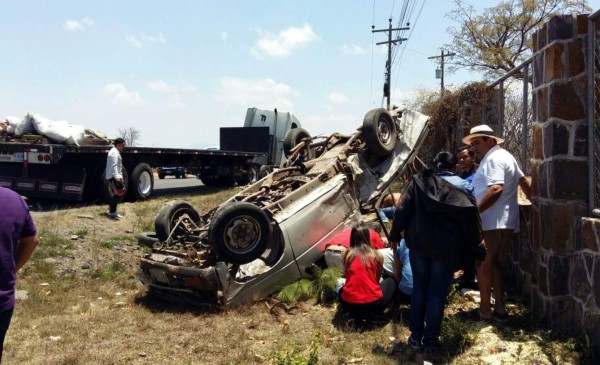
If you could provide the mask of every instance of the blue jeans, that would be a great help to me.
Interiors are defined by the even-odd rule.
[[[409,255],[413,276],[413,289],[411,299],[411,305],[409,323],[409,327],[412,340],[426,347],[434,346],[438,343],[444,311],[446,297],[449,292],[453,277],[454,270],[450,267],[439,262],[422,256],[411,250]]]

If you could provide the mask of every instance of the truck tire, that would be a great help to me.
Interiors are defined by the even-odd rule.
[[[237,180],[238,185],[246,185],[255,183],[258,179],[259,174],[258,169],[255,165],[249,165],[246,169],[246,174],[241,177]]]
[[[268,175],[273,171],[273,166],[271,165],[264,165],[260,167],[258,174],[258,178],[259,180],[262,179]]]
[[[243,264],[248,263],[258,258],[263,254],[267,247],[271,231],[270,219],[262,209],[250,203],[244,202],[233,202],[219,208],[211,219],[209,230],[209,235],[210,241],[215,247],[218,257],[226,262],[236,264]]]
[[[394,150],[398,136],[398,132],[394,121],[386,109],[382,108],[370,110],[364,117],[362,129],[362,136],[365,142],[368,153],[373,156],[381,157],[389,155]]]
[[[153,247],[154,243],[160,242],[155,232],[142,232],[138,237],[138,243],[140,246]]]
[[[111,201],[114,194],[110,186],[111,183],[105,179],[105,170],[102,174],[102,197],[105,202],[108,203]],[[129,177],[126,169],[123,167],[121,172],[123,177],[123,183],[125,187],[128,187]],[[129,194],[128,190],[124,195],[118,198],[118,202],[122,202]]]
[[[152,168],[146,163],[140,163],[133,169],[131,173],[131,177],[129,183],[129,193],[130,198],[134,201],[146,200],[152,195],[154,182],[154,177],[152,172]]]
[[[166,241],[171,233],[172,230],[175,226],[179,218],[185,214],[187,214],[194,223],[199,226],[203,224],[199,212],[189,203],[182,200],[174,200],[166,203],[159,211],[155,219],[155,229],[157,238],[162,242]],[[182,229],[178,228],[174,234],[177,235],[181,235],[185,233]]]
[[[164,179],[165,178],[165,174],[163,173],[158,173],[159,180],[160,179]]]
[[[311,138],[310,134],[306,130],[302,128],[294,128],[287,132],[284,138],[283,144],[284,154],[286,158],[290,156],[290,151],[300,143],[303,139],[307,138]],[[309,148],[309,155],[305,157],[306,161],[312,159],[312,152]]]

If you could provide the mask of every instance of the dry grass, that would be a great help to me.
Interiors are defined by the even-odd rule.
[[[167,199],[158,199],[147,202],[121,205],[126,218],[116,223],[101,216],[106,207],[88,207],[65,211],[33,214],[42,236],[42,245],[32,260],[19,275],[17,289],[28,291],[29,299],[18,301],[5,345],[4,359],[7,364],[257,364],[273,363],[293,364],[292,359],[309,359],[312,349],[318,348],[318,364],[408,364],[408,350],[392,355],[389,351],[396,342],[404,342],[407,337],[408,306],[403,306],[388,324],[362,332],[347,330],[335,307],[324,307],[309,299],[290,312],[269,310],[265,301],[220,312],[205,312],[182,306],[160,302],[146,296],[145,288],[137,281],[138,260],[142,252],[132,238],[141,231],[151,230],[155,213]],[[497,363],[578,364],[578,343],[539,329],[522,305],[510,307],[517,319],[505,325],[492,326],[459,317],[457,313],[475,310],[475,304],[454,297],[448,309],[444,329],[446,344],[442,350],[442,361],[455,364]],[[206,195],[186,197],[203,213],[235,192],[228,190]],[[111,242],[113,247],[104,247],[101,242]],[[73,233],[81,237],[76,240],[69,239]],[[82,269],[82,263],[90,263],[89,269]]]

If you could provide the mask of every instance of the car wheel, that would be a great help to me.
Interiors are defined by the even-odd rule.
[[[174,201],[167,202],[159,211],[155,219],[155,229],[157,238],[162,242],[166,241],[179,220],[179,218],[186,214],[196,225],[200,226],[203,224],[199,212],[188,202],[180,200],[172,200]],[[184,228],[178,227],[174,234],[176,237],[185,233]]]
[[[290,156],[290,151],[303,141],[302,140],[307,138],[311,138],[310,134],[306,130],[302,128],[295,128],[288,131],[284,138],[283,145],[284,154],[286,158]],[[309,148],[308,156],[304,156],[306,160],[310,160],[312,157],[312,153]]]
[[[154,243],[160,242],[155,232],[142,232],[138,237],[138,244],[142,246],[151,247],[153,247]]]
[[[158,174],[159,179],[164,179],[165,178],[165,174],[161,173]]]
[[[154,179],[151,168],[148,164],[144,163],[140,163],[132,170],[129,186],[131,194],[130,195],[133,201],[146,200],[151,196],[153,189]]]
[[[211,221],[209,229],[209,236],[211,241],[215,246],[218,256],[226,262],[237,264],[243,264],[248,263],[258,258],[266,250],[271,230],[270,219],[262,209],[250,203],[242,202],[233,202],[222,207],[215,213]]]
[[[370,155],[377,156],[387,156],[394,150],[398,136],[398,132],[395,124],[390,114],[383,108],[370,110],[364,117],[362,129],[362,135],[366,145],[366,147]]]

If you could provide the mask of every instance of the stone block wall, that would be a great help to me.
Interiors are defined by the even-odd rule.
[[[534,58],[533,63],[533,157],[530,161],[532,174],[532,207],[521,207],[521,231],[515,238],[507,271],[516,287],[522,292],[530,296],[532,311],[546,321],[550,326],[560,328],[575,334],[586,335],[596,352],[600,355],[600,220],[586,217],[588,213],[588,192],[586,67],[594,67],[586,64],[587,15],[575,16],[555,16],[533,35]]]

